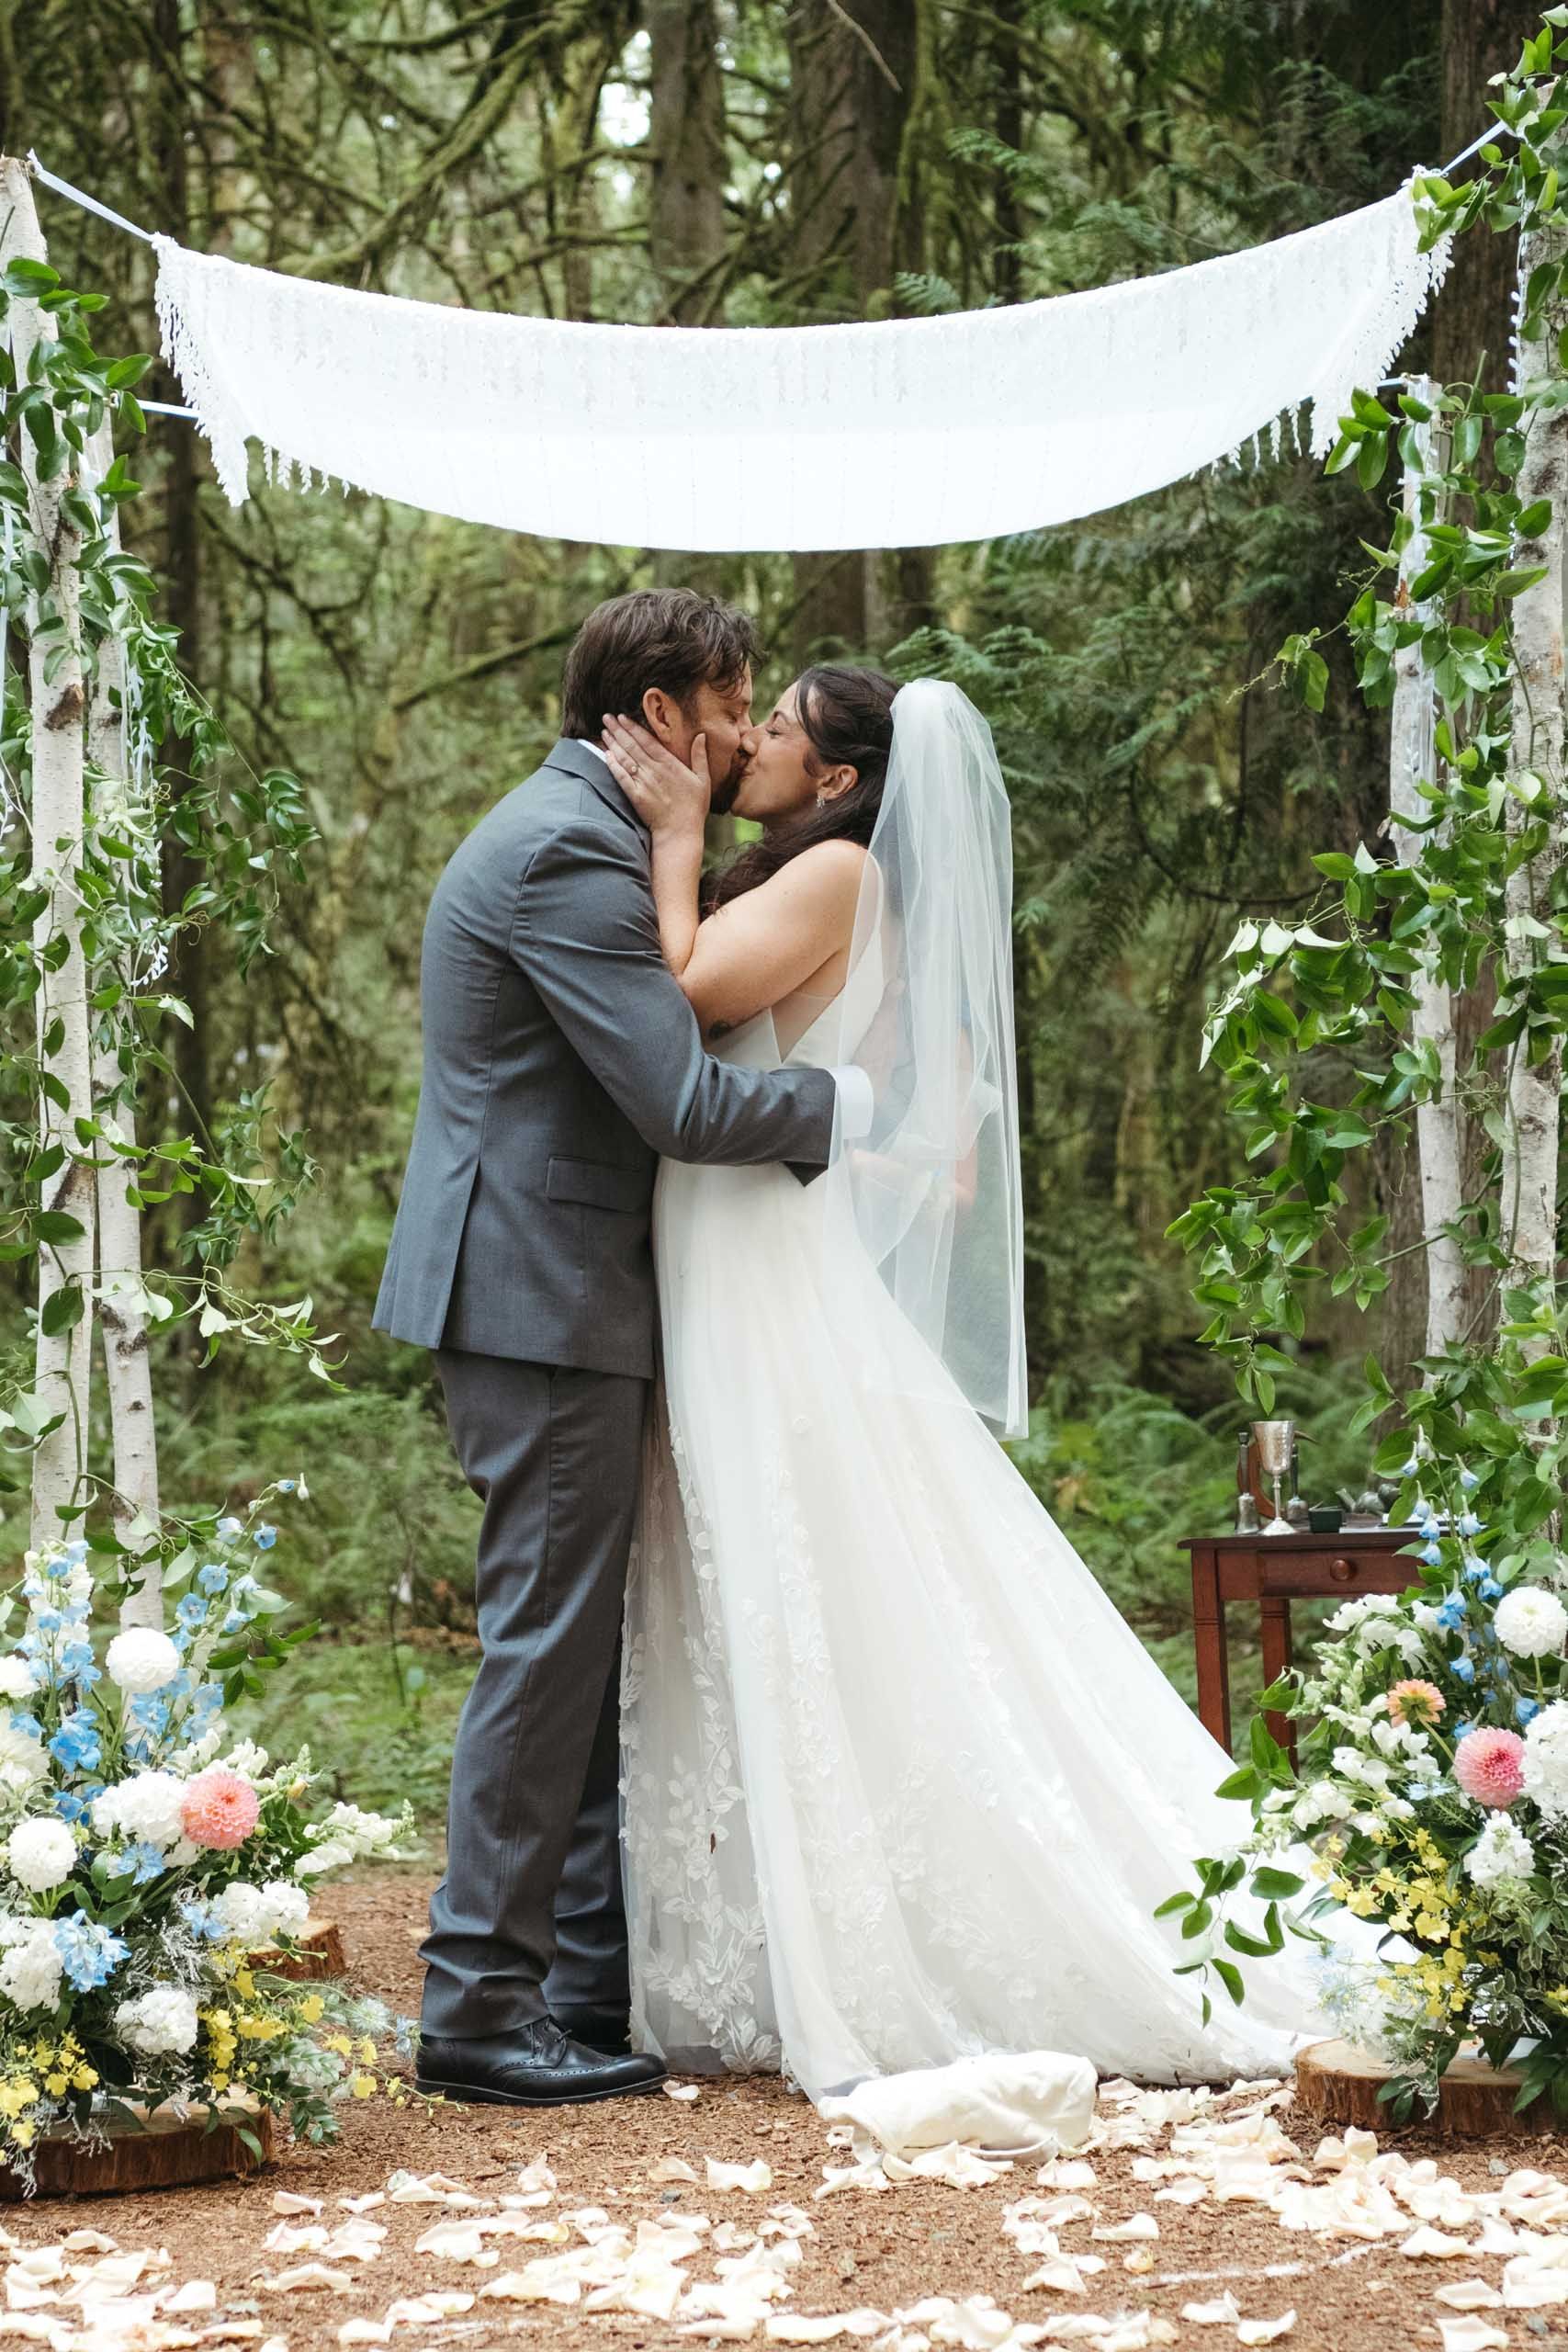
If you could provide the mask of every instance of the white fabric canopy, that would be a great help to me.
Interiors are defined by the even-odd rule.
[[[427,304],[288,277],[155,241],[164,345],[212,447],[220,482],[236,505],[247,495],[247,438],[261,441],[272,462],[460,518],[568,539],[699,551],[915,546],[969,540],[1061,523],[1146,493],[1232,454],[1305,401],[1313,403],[1312,448],[1326,453],[1352,388],[1383,377],[1441,274],[1446,250],[1421,254],[1408,190],[1266,245],[1159,276],[1037,302],[926,319],[791,329],[682,329],[564,322]]]

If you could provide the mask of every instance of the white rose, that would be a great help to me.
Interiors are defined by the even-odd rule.
[[[38,1687],[32,1668],[19,1654],[12,1653],[0,1658],[0,1696],[9,1700],[20,1700],[30,1696]]]
[[[180,1655],[171,1638],[159,1629],[137,1627],[120,1633],[109,1643],[105,1664],[110,1679],[127,1695],[143,1695],[158,1690],[172,1681],[181,1669]]]
[[[154,2056],[185,2053],[192,2049],[197,2037],[198,2022],[196,2003],[190,1993],[180,1987],[158,1987],[118,2004],[114,2013],[116,2027],[125,2046],[141,2053]]]
[[[76,1841],[67,1824],[54,1816],[36,1816],[20,1821],[10,1834],[6,1846],[6,1861],[13,1879],[31,1892],[44,1892],[63,1883],[70,1875],[77,1858]]]
[[[1519,1586],[1506,1593],[1495,1611],[1495,1628],[1500,1643],[1515,1656],[1531,1658],[1562,1652],[1568,1631],[1568,1611],[1554,1594],[1535,1586]]]

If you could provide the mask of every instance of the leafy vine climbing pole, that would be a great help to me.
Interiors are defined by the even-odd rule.
[[[118,512],[139,488],[114,447],[115,427],[142,429],[133,389],[149,361],[99,356],[87,330],[98,299],[66,289],[48,265],[25,165],[0,164],[0,593],[6,631],[27,660],[0,663],[0,1259],[39,1267],[32,1361],[0,1368],[0,1437],[30,1476],[33,1547],[85,1534],[128,1623],[161,1623],[164,1570],[188,1574],[190,1522],[160,1515],[150,1335],[188,1318],[215,1352],[227,1334],[294,1350],[329,1378],[307,1300],[282,1309],[241,1295],[231,1275],[246,1237],[270,1234],[314,1171],[299,1136],[281,1135],[269,1171],[261,1156],[265,1102],[250,1096],[220,1134],[186,1134],[165,1119],[175,1072],[161,1039],[189,1011],[162,985],[183,936],[214,924],[230,933],[242,969],[265,949],[280,879],[295,876],[312,836],[298,780],[284,772],[245,773],[217,719],[177,669],[175,633],[156,619],[152,576],[121,544]],[[177,1193],[202,1196],[180,1269],[144,1269],[141,1212]],[[94,1338],[104,1336],[113,1470],[96,1466],[90,1411]],[[162,876],[170,838],[202,874],[178,906],[164,908]],[[187,745],[192,773],[171,793],[154,752],[164,741]]]
[[[1414,189],[1426,239],[1520,229],[1515,378],[1506,393],[1420,379],[1391,404],[1359,390],[1327,464],[1373,488],[1398,458],[1404,482],[1343,625],[1367,704],[1394,707],[1395,748],[1423,741],[1408,697],[1431,697],[1424,772],[1395,777],[1386,842],[1314,857],[1325,888],[1302,923],[1243,922],[1231,947],[1235,976],[1208,1023],[1203,1052],[1224,1073],[1249,1173],[1208,1191],[1170,1228],[1197,1258],[1208,1343],[1232,1361],[1242,1397],[1267,1416],[1287,1360],[1274,1338],[1301,1333],[1322,1284],[1368,1308],[1393,1278],[1382,1216],[1358,1222],[1346,1173],[1383,1131],[1421,1149],[1434,1306],[1416,1384],[1399,1394],[1371,1354],[1359,1428],[1393,1416],[1375,1468],[1400,1480],[1391,1522],[1422,1520],[1425,1542],[1412,1567],[1454,1638],[1486,1645],[1485,1601],[1520,1583],[1568,1588],[1560,1510],[1568,1430],[1568,1312],[1558,1274],[1560,1114],[1568,989],[1563,595],[1568,492],[1568,107],[1558,96],[1568,60],[1568,8],[1553,8],[1494,99],[1500,130],[1468,183],[1420,177]],[[1258,1717],[1247,1759],[1224,1786],[1263,1819],[1319,1774],[1348,1734],[1324,1715],[1301,1743],[1299,1779]],[[1233,1857],[1199,1863],[1199,1894],[1174,1896],[1199,1969],[1241,1998],[1240,1975],[1217,1943],[1224,1904],[1247,1873]],[[1450,1007],[1490,978],[1497,1006],[1469,1066],[1455,1069]],[[1314,635],[1296,635],[1280,650],[1281,673],[1309,707],[1322,709],[1330,673]],[[1501,1667],[1476,1681],[1465,1728],[1529,1721]],[[1459,1156],[1445,1128],[1457,1107],[1487,1139],[1481,1185],[1466,1199],[1450,1182]],[[1225,1925],[1230,1952],[1260,1957],[1281,1948],[1276,1907],[1260,1936]],[[1484,1269],[1489,1296],[1483,1315],[1461,1321],[1462,1267]],[[1271,1907],[1302,1883],[1266,1866],[1250,1884]],[[1474,1826],[1442,1832],[1431,1849],[1458,1863]],[[1568,2029],[1542,2058],[1568,2082]],[[1301,1702],[1293,1676],[1263,1695],[1273,1708]]]

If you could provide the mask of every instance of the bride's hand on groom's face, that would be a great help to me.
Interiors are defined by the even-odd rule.
[[[604,720],[604,745],[608,765],[637,813],[655,834],[691,831],[700,835],[710,808],[711,786],[705,734],[694,740],[690,766],[681,761],[640,724],[607,714]]]

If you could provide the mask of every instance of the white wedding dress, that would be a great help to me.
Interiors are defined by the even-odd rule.
[[[1201,2027],[1196,1980],[1174,1975],[1180,1937],[1152,1909],[1247,1826],[1245,1807],[1212,1795],[1231,1762],[1189,1710],[960,1392],[932,1361],[931,1395],[897,1395],[874,1377],[873,1345],[901,1353],[922,1346],[867,1261],[847,1250],[829,1313],[821,1229],[823,1191],[780,1168],[698,1168],[665,1162],[655,1196],[655,1252],[662,1310],[663,1378],[650,1415],[641,1523],[628,1591],[622,1716],[634,2035],[682,2070],[780,2068],[816,2098],[862,2079],[987,2051],[1055,2049],[1150,2083],[1286,2072],[1299,2041],[1335,2030],[1312,2006],[1310,1952],[1247,1966],[1247,2001]],[[780,1061],[771,1014],[726,1040],[725,1057],[761,1067]],[[850,1306],[868,1347],[849,1361],[834,1338]],[[787,1058],[817,1059],[826,1013]]]

